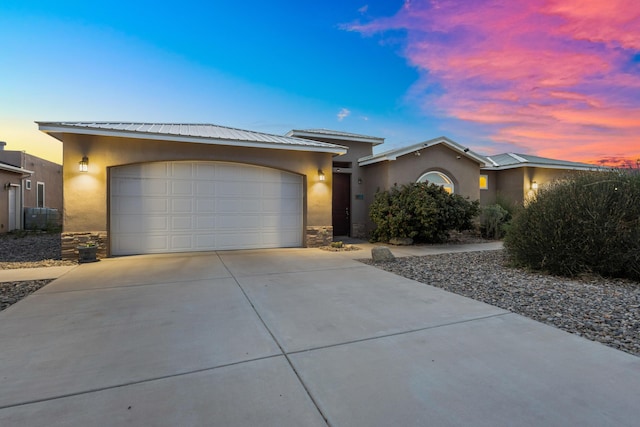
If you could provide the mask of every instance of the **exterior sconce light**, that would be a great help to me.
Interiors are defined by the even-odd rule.
[[[324,172],[320,169],[318,169],[318,177],[319,181],[325,181],[325,176]]]
[[[539,187],[537,182],[535,180],[533,181],[532,181],[531,185],[531,189],[535,191],[536,189],[537,191]]]
[[[362,178],[358,178],[357,182],[358,184],[362,184],[363,182]]]
[[[82,172],[87,172],[88,170],[88,158],[87,156],[83,156],[82,160],[79,163],[79,171]]]

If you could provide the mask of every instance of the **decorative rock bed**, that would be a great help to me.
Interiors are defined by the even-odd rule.
[[[391,261],[374,263],[371,259],[361,261],[396,274],[508,310],[635,355],[640,356],[640,283],[619,279],[609,279],[598,277],[586,277],[571,279],[536,273],[507,267],[504,250],[473,252],[401,258]]]

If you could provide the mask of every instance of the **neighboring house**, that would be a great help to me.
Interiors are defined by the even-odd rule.
[[[426,181],[442,185],[446,190],[485,204],[493,203],[498,195],[517,203],[523,203],[533,184],[541,185],[570,171],[592,169],[596,166],[513,154],[485,157],[445,137],[377,154],[372,149],[384,142],[383,138],[322,129],[293,130],[282,136],[205,124],[39,122],[39,129],[64,143],[64,182],[63,257],[73,257],[76,244],[89,239],[98,241],[103,256],[172,252],[283,247],[314,247],[328,244],[334,236],[366,237],[372,226],[368,218],[368,207],[377,191],[412,182]]]
[[[25,209],[32,208],[44,208],[43,211],[62,211],[62,166],[57,164],[26,153],[22,151],[16,151],[4,150],[6,142],[0,142],[0,182],[6,195],[0,198],[0,233],[26,228],[25,225],[30,225],[30,217],[25,218]]]

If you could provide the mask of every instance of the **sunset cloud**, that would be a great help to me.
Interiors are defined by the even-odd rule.
[[[420,71],[420,77],[411,90],[412,99],[418,99],[425,114],[454,118],[483,125],[487,133],[477,138],[511,144],[517,150],[578,161],[591,161],[603,158],[640,158],[640,3],[636,0],[585,0],[578,2],[567,0],[408,0],[395,16],[350,25],[349,29],[366,35],[382,34],[390,30],[404,30],[406,36],[403,52],[409,63]]]

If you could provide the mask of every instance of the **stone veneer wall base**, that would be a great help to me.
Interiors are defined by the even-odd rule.
[[[314,247],[329,246],[333,240],[333,226],[307,226],[306,231],[306,247],[312,248]]]
[[[89,232],[63,232],[61,236],[62,260],[78,260],[78,245],[92,242],[98,245],[97,256],[98,259],[107,257],[107,231],[93,231]]]

